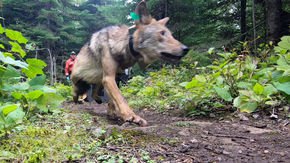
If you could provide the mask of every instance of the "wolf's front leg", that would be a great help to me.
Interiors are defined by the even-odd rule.
[[[127,121],[133,122],[141,126],[145,126],[147,125],[147,121],[140,117],[141,116],[136,115],[128,105],[127,101],[125,99],[122,95],[116,83],[115,79],[118,66],[118,64],[111,55],[109,51],[106,47],[104,47],[102,53],[103,51],[102,62],[103,74],[103,78],[102,82],[105,89],[109,96],[112,103],[110,106],[108,113],[113,113],[117,116],[121,118],[122,120]]]
[[[119,90],[115,81],[115,78],[108,77],[104,77],[103,82],[103,84],[107,92],[111,99],[111,104],[110,104],[108,112],[116,116],[121,118],[122,120],[127,121],[133,122],[141,126],[145,126],[147,125],[147,121],[142,118],[134,113],[130,107],[129,107],[127,102],[123,96],[121,94],[120,90]]]

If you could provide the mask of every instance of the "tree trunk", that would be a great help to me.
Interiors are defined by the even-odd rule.
[[[165,5],[164,3],[165,7],[164,5],[165,14],[164,12],[164,17],[168,17],[168,0],[165,0]]]
[[[278,41],[281,36],[281,28],[282,24],[281,21],[282,5],[282,1],[280,0],[265,0],[266,4],[267,14],[267,25],[268,33],[267,31],[268,40],[270,41],[274,41],[274,42]]]
[[[256,15],[256,11],[255,0],[252,0],[252,14],[253,28],[253,38],[254,42],[253,40],[254,45],[254,49],[256,52],[257,46],[256,41],[257,37],[256,32],[257,34],[256,29],[256,17],[255,19]]]
[[[247,25],[246,22],[246,10],[247,0],[241,0],[241,6],[240,17],[241,15],[240,22],[241,36],[241,40],[242,42],[245,41],[246,35],[246,30],[247,32],[246,25]]]

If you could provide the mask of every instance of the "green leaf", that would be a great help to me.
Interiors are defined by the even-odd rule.
[[[238,107],[237,108],[241,105],[242,101],[242,96],[239,96],[235,98],[233,102],[234,107]]]
[[[185,86],[190,82],[183,82],[179,84],[179,86],[183,87],[187,87]]]
[[[44,75],[40,75],[42,76],[37,76],[29,81],[29,85],[32,86],[36,86],[40,85],[43,86],[45,84],[46,80],[46,76]]]
[[[3,74],[3,78],[7,78],[5,79],[10,78],[20,78],[21,77],[20,72],[13,67],[9,65],[8,65],[4,73]]]
[[[10,58],[15,59],[15,58],[12,53],[6,52],[5,52],[2,54],[6,57],[9,56]]]
[[[278,71],[282,71],[283,72],[282,76],[290,76],[290,65],[285,65],[283,66],[276,66],[276,67]]]
[[[252,88],[252,83],[246,82],[238,82],[237,84],[238,88],[241,88],[248,89]]]
[[[22,34],[21,32],[15,31],[10,29],[6,29],[5,34],[6,32],[6,36],[12,40],[19,42],[17,43],[22,43],[26,44],[28,41]]]
[[[264,86],[260,85],[262,84],[256,83],[254,87],[253,86],[253,91],[257,94],[259,95],[263,93],[264,89]]]
[[[277,89],[289,95],[290,95],[290,82],[281,83],[277,82],[275,82],[274,85]]]
[[[271,84],[268,85],[264,87],[263,95],[267,96],[268,97],[278,92],[276,88]]]
[[[197,80],[200,82],[205,83],[206,81],[206,80],[205,76],[201,75],[196,75],[195,78]]]
[[[1,150],[0,153],[0,161],[2,159],[3,161],[3,158],[8,159],[12,159],[16,157],[15,154],[12,153],[8,151],[5,151]]]
[[[277,106],[279,103],[279,101],[266,101],[265,104],[268,105],[273,106]]]
[[[27,68],[28,66],[26,63],[18,60],[15,60],[12,58],[8,56],[6,58],[1,51],[0,53],[0,61],[1,61],[6,64],[10,64],[21,68]]]
[[[248,97],[252,97],[254,93],[252,91],[246,90],[239,90],[239,92],[240,94],[245,96]]]
[[[25,82],[21,82],[21,83],[11,85],[7,84],[4,85],[2,89],[2,90],[7,91],[24,91],[29,89],[29,85]]]
[[[11,51],[14,52],[19,53],[22,58],[24,58],[26,55],[26,53],[22,48],[17,42],[13,42],[9,41],[10,45],[12,45],[12,47]]]
[[[277,64],[280,66],[285,66],[290,65],[286,62],[288,61],[283,57],[285,56],[279,55],[279,59],[277,60]]]
[[[230,102],[230,101],[234,100],[233,99],[231,95],[227,89],[218,87],[214,87],[214,88],[216,92],[220,97],[226,101]]]
[[[290,36],[284,36],[283,38],[282,36],[280,43],[279,41],[278,46],[284,49],[289,50],[290,50]]]
[[[17,109],[19,106],[15,104],[11,104],[13,105],[7,105],[0,108],[0,111],[2,111],[3,115],[6,116],[10,113]]]
[[[7,123],[13,124],[15,125],[21,123],[25,115],[25,111],[24,113],[23,111],[19,106],[17,109],[7,115],[6,120]]]
[[[12,92],[12,94],[11,94],[16,100],[20,100],[22,98],[23,94],[20,92]]]
[[[41,90],[37,90],[30,92],[24,96],[27,97],[25,98],[32,100],[38,99],[40,96],[44,94]]]
[[[54,93],[58,92],[54,89],[48,86],[44,85],[35,85],[37,86],[32,86],[33,89],[35,89],[43,91],[45,93]]]
[[[46,63],[41,60],[37,59],[28,59],[26,60],[29,65],[27,69],[22,69],[22,72],[26,74],[26,76],[30,78],[34,78],[36,75],[40,75],[44,74],[43,72],[43,68],[46,67]]]
[[[196,88],[194,87],[199,87],[203,86],[206,82],[206,81],[205,77],[201,76],[197,76],[199,75],[195,76],[192,80],[193,81],[191,81],[184,87],[187,89]]]
[[[243,103],[238,107],[241,112],[251,113],[255,111],[257,109],[258,105],[258,103],[256,102],[247,102]]]
[[[6,49],[5,48],[3,44],[0,44],[0,48],[2,49]]]
[[[210,54],[214,54],[215,50],[215,49],[216,48],[212,47],[208,49],[207,53]]]
[[[37,99],[37,107],[39,107],[43,112],[47,112],[49,110],[58,109],[61,104],[64,100],[65,99],[61,96],[54,93],[45,93],[44,95]]]
[[[2,24],[0,24],[0,34],[2,34],[6,31],[5,30],[2,26]]]

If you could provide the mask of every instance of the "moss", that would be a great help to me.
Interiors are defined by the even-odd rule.
[[[148,144],[161,141],[160,139],[154,136],[147,135],[141,131],[127,130],[115,130],[106,135],[105,132],[101,126],[95,124],[96,117],[83,111],[79,112],[74,111],[72,112],[66,110],[65,112],[54,115],[46,115],[41,118],[43,119],[36,119],[32,122],[26,122],[12,131],[7,139],[0,139],[0,162],[53,162],[74,161],[97,162],[108,161],[119,162],[117,161],[129,162],[130,160],[139,159],[143,156],[142,153],[145,152],[145,148]],[[99,122],[103,126],[107,125],[106,121]]]
[[[143,146],[141,147],[148,146],[150,144],[160,143],[162,140],[161,138],[154,135],[150,135],[143,132],[144,131],[136,130],[122,130],[121,135],[122,133],[123,137],[127,139],[132,145],[137,146]]]
[[[82,148],[81,147],[88,143],[88,139],[90,135],[86,132],[86,128],[81,125],[86,124],[90,124],[87,120],[88,117],[84,119],[81,115],[76,116],[69,113],[65,113],[64,115],[58,115],[59,118],[51,117],[47,116],[45,121],[40,121],[37,123],[31,123],[23,124],[23,129],[20,131],[16,131],[10,134],[9,139],[2,139],[1,144],[0,151],[8,151],[14,155],[13,161],[22,161],[37,162],[41,160],[45,162],[48,161],[63,161],[67,160],[78,159],[83,156]],[[0,159],[1,161],[1,154]]]

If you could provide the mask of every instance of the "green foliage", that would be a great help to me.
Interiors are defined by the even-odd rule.
[[[202,114],[209,109],[229,107],[228,106],[237,108],[239,111],[251,113],[258,109],[269,108],[289,103],[290,97],[289,95],[290,91],[290,64],[290,41],[289,36],[285,36],[275,49],[276,54],[266,49],[261,51],[268,51],[266,55],[260,58],[243,54],[238,54],[237,52],[227,53],[210,53],[211,57],[215,59],[211,65],[205,66],[198,66],[198,63],[190,63],[188,59],[184,60],[180,67],[168,67],[159,71],[150,73],[148,78],[138,76],[129,81],[129,85],[122,88],[122,90],[129,99],[129,103],[136,107],[147,107],[159,109],[178,108],[187,110],[189,114]],[[198,113],[197,109],[203,110]]]
[[[108,132],[104,131],[103,126],[108,124],[103,122],[102,118],[97,120],[101,123],[97,126],[95,126],[95,117],[88,113],[82,112],[70,112],[67,110],[63,112],[43,115],[38,115],[42,117],[29,121],[24,121],[23,124],[19,125],[12,130],[8,138],[2,139],[0,141],[0,162],[66,162],[79,162],[83,161],[88,162],[136,162],[141,159],[144,162],[153,162],[145,148],[141,148],[140,144],[145,144],[152,143],[155,141],[161,141],[160,138],[155,138],[154,136],[145,134],[139,131],[123,130],[121,131],[112,127],[112,132]],[[112,150],[112,148],[120,146],[125,148],[116,148],[116,150]],[[134,152],[130,151],[134,148]]]
[[[130,99],[129,104],[134,107],[148,107],[152,108],[152,107],[160,109],[168,109],[172,107],[178,107],[182,108],[184,103],[180,100],[180,97],[183,97],[185,92],[179,84],[179,83],[183,81],[183,75],[188,76],[191,72],[185,69],[181,69],[175,68],[169,66],[159,71],[155,72],[150,72],[148,77],[146,79],[142,76],[137,76],[130,80],[128,86],[123,87],[121,88],[124,95]],[[186,102],[186,98],[182,100]]]
[[[54,85],[55,88],[58,93],[59,94],[63,97],[68,101],[72,99],[72,86],[68,85],[60,84],[62,83],[58,83]]]
[[[57,94],[54,89],[45,85],[46,81],[46,77],[43,72],[43,68],[47,65],[41,60],[32,58],[28,58],[24,61],[26,54],[22,47],[24,46],[27,40],[20,32],[8,29],[5,29],[0,26],[1,35],[5,34],[6,37],[2,36],[4,38],[10,43],[11,49],[9,53],[4,51],[8,51],[4,46],[0,52],[0,106],[4,106],[0,110],[1,121],[0,124],[0,136],[2,133],[6,133],[14,127],[21,123],[25,115],[29,118],[31,116],[35,113],[45,113],[52,112],[57,109],[58,110],[61,102],[63,101],[63,97]]]
[[[22,118],[23,119],[25,114],[21,108],[20,109],[19,105],[13,104],[7,104],[7,105],[0,107],[0,131],[2,130],[6,131],[11,129],[15,127],[17,125],[22,122]],[[0,136],[2,136],[1,133]]]

